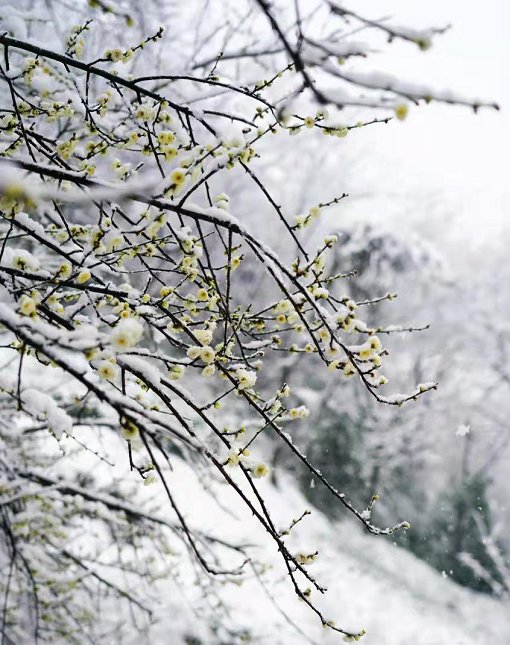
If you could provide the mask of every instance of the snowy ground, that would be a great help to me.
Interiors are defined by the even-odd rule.
[[[491,598],[460,587],[405,551],[393,545],[391,537],[372,537],[350,522],[332,523],[317,511],[305,519],[289,544],[293,547],[319,548],[319,560],[312,565],[314,576],[328,587],[328,593],[318,601],[326,616],[335,619],[342,627],[357,631],[365,628],[367,633],[361,642],[371,645],[504,645],[510,642],[510,608]],[[326,644],[342,642],[342,637],[322,627],[307,607],[296,598],[282,571],[278,555],[270,542],[264,539],[252,518],[241,512],[226,487],[218,485],[217,490],[222,496],[222,509],[204,494],[186,466],[177,463],[171,478],[180,481],[181,499],[187,509],[190,522],[203,530],[262,545],[255,550],[260,560],[272,564],[272,569],[263,574],[266,590],[254,576],[240,586],[227,585],[220,590],[221,602],[231,609],[229,621],[234,628],[250,630],[253,642],[275,645]],[[152,645],[178,645],[186,642],[184,635],[200,637],[198,642],[232,644],[223,638],[206,636],[199,625],[204,616],[200,608],[199,593],[186,582],[179,587],[162,589],[167,605],[161,607],[159,626],[155,625],[150,640]],[[309,506],[290,479],[282,479],[278,490],[264,481],[263,491],[275,516],[280,518],[284,526]],[[268,596],[268,590],[277,603],[277,608]],[[173,608],[168,610],[169,597]]]
[[[319,552],[318,560],[310,568],[310,572],[329,592],[321,598],[316,591],[314,598],[327,619],[333,619],[343,628],[356,632],[365,629],[367,633],[360,642],[367,645],[507,645],[510,641],[510,606],[457,585],[406,551],[394,545],[391,537],[367,535],[355,521],[332,522],[316,509],[293,530],[287,542],[290,551]],[[266,535],[229,487],[206,471],[200,473],[215,497],[204,490],[195,472],[178,458],[172,457],[172,472],[167,472],[167,480],[189,526],[233,543],[251,544],[249,556],[268,567],[258,578],[249,567],[241,585],[231,583],[211,586],[208,598],[195,583],[196,568],[178,554],[184,550],[180,541],[171,546],[178,553],[163,560],[175,563],[175,577],[155,584],[152,590],[160,602],[151,631],[121,643],[156,645],[240,645],[245,642],[273,645],[337,644],[343,642],[340,635],[322,627],[316,616],[295,596],[273,541]],[[147,509],[156,514],[171,513],[160,483],[144,488],[137,476],[129,471],[124,441],[114,435],[94,445],[92,431],[82,428],[78,435],[94,448],[106,454],[115,465],[113,469],[104,462],[98,462],[92,453],[77,452],[58,462],[57,468],[66,479],[74,469],[89,471],[108,489],[112,476],[128,488],[134,487],[139,492],[131,500],[138,507],[138,496],[146,498]],[[279,474],[277,488],[267,480],[256,480],[278,529],[284,529],[310,506],[290,477]],[[215,616],[232,630],[229,634],[212,634],[207,628]],[[242,559],[225,550],[222,565],[231,568],[238,566]],[[47,384],[56,392],[65,387],[54,374]],[[101,641],[101,645],[119,645],[120,639],[107,642]],[[64,438],[62,447],[75,445],[68,439]],[[58,452],[56,442],[50,438],[48,443]],[[93,538],[83,533],[82,539],[87,543]],[[250,640],[240,638],[243,632],[252,636]]]

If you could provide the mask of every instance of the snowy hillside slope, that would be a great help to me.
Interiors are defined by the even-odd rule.
[[[328,588],[328,592],[318,603],[325,613],[343,627],[354,630],[366,629],[366,634],[361,641],[367,645],[500,645],[510,644],[510,607],[491,598],[460,587],[393,543],[391,537],[372,537],[349,520],[332,523],[318,511],[314,510],[293,532],[288,544],[296,548],[319,549],[319,557],[309,571]],[[221,507],[202,491],[191,470],[182,463],[175,463],[172,478],[179,481],[180,499],[186,506],[191,524],[213,534],[220,530],[233,538],[259,546],[253,550],[259,559],[272,567],[261,576],[265,589],[254,575],[240,585],[228,584],[219,590],[220,606],[231,607],[228,621],[236,633],[249,632],[252,640],[207,635],[199,622],[205,620],[200,605],[201,592],[186,581],[170,588],[164,583],[159,597],[164,598],[159,613],[159,620],[149,638],[152,645],[179,645],[186,642],[227,644],[243,642],[277,645],[297,645],[309,643],[331,644],[342,642],[342,636],[323,628],[306,606],[295,597],[282,569],[279,556],[260,532],[253,519],[239,512],[237,503],[225,486],[216,484],[216,491],[221,497]],[[268,482],[263,483],[263,492],[275,517],[279,517],[284,527],[309,506],[290,478],[283,478],[278,489]],[[277,602],[276,608],[268,594]]]
[[[510,641],[510,606],[457,585],[408,552],[394,545],[392,536],[373,536],[365,533],[360,525],[346,516],[342,522],[332,522],[309,504],[291,477],[279,471],[276,486],[268,478],[256,481],[278,530],[285,529],[308,508],[313,512],[298,524],[286,539],[290,552],[319,550],[318,559],[308,570],[329,591],[323,596],[314,591],[314,599],[327,618],[335,620],[340,627],[356,632],[365,629],[367,633],[360,642],[367,645],[507,645]],[[125,635],[118,632],[113,641],[100,638],[101,645],[237,645],[248,643],[260,645],[342,644],[342,636],[322,627],[315,614],[296,597],[273,541],[267,536],[230,487],[198,462],[192,467],[174,455],[165,474],[173,495],[189,526],[233,544],[248,544],[247,555],[265,568],[246,566],[242,577],[231,577],[227,584],[213,577],[204,594],[203,576],[197,577],[198,565],[190,563],[181,541],[172,537],[169,552],[159,556],[159,565],[170,567],[170,575],[147,586],[136,577],[136,590],[146,595],[149,605],[156,597],[155,618],[150,628],[141,635],[131,628],[126,614]],[[85,472],[94,477],[97,486],[107,494],[117,487],[135,508],[175,521],[160,482],[145,488],[136,473],[130,472],[125,442],[116,431],[104,436],[85,426],[73,430],[93,451],[76,450],[76,444],[64,435],[59,444],[51,436],[35,438],[41,451],[60,455],[49,474],[74,482],[74,473]],[[72,538],[73,550],[79,553],[102,548],[103,538],[83,529]],[[105,602],[103,615],[98,618],[98,634],[107,633],[106,623],[118,621],[120,608]],[[234,569],[243,563],[244,556],[224,548],[219,568]],[[55,369],[48,377],[47,387],[64,395],[68,386]],[[234,468],[230,473],[248,495],[248,490]],[[29,386],[38,373],[29,369],[24,382]],[[94,449],[105,455],[107,460],[98,461]],[[113,580],[113,572],[106,568],[104,573]]]

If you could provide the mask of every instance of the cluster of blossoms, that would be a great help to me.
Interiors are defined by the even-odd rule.
[[[73,56],[79,59],[82,58],[85,47],[85,40],[83,35],[88,29],[91,21],[87,21],[82,25],[75,25],[70,31],[66,41],[67,48],[66,52],[69,56]]]
[[[119,48],[105,50],[104,56],[106,60],[113,62],[121,62],[126,63],[132,59],[134,55],[134,53],[132,49],[123,50]]]

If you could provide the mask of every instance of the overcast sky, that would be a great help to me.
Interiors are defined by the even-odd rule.
[[[358,0],[350,5],[366,15],[377,17],[393,15],[395,23],[421,27],[451,23],[453,27],[446,35],[437,37],[434,48],[423,54],[412,45],[403,43],[390,47],[388,53],[371,59],[373,65],[416,81],[423,81],[438,89],[451,88],[469,98],[475,97],[500,103],[502,111],[482,110],[477,116],[468,108],[434,105],[412,108],[405,123],[394,122],[387,127],[366,128],[358,143],[365,153],[366,164],[349,188],[351,194],[364,193],[372,196],[351,201],[350,214],[360,217],[378,218],[390,224],[397,222],[402,229],[419,230],[443,245],[446,252],[453,243],[458,248],[460,261],[482,245],[494,245],[505,235],[510,242],[510,227],[507,216],[510,205],[510,124],[508,116],[510,105],[510,82],[508,68],[510,61],[510,3],[506,0],[486,0],[483,4],[472,0],[429,0],[425,2],[410,2],[406,0],[386,0],[377,3],[372,0]],[[385,12],[374,13],[378,6]]]

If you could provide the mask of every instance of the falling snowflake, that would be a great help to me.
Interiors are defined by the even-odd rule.
[[[470,425],[466,424],[462,424],[460,425],[459,425],[456,431],[456,435],[460,437],[467,435],[470,431]]]

